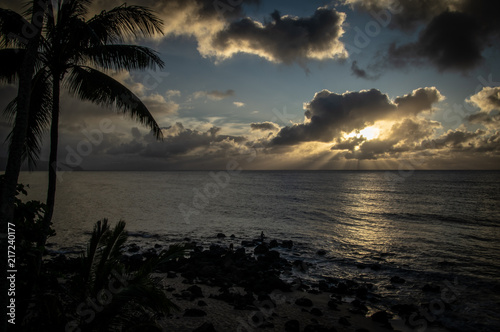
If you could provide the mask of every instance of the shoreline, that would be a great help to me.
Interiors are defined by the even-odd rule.
[[[412,331],[425,325],[425,331],[449,331],[442,326],[423,321],[421,315],[411,316],[420,310],[416,305],[406,304],[384,307],[382,298],[370,283],[362,283],[352,280],[326,277],[318,282],[306,281],[296,277],[291,281],[283,276],[296,272],[307,273],[308,266],[301,260],[290,261],[281,257],[279,250],[291,250],[295,244],[290,240],[279,241],[259,238],[244,240],[233,248],[219,244],[227,237],[220,232],[208,247],[200,246],[186,238],[189,248],[184,257],[163,265],[155,272],[154,277],[164,288],[168,296],[181,309],[172,311],[157,322],[166,330],[181,331],[332,331]],[[147,258],[154,258],[164,247],[158,244],[151,248],[132,243],[124,247],[122,262],[133,270],[138,269]],[[402,279],[396,276],[390,281],[395,284],[401,283]],[[318,250],[317,255],[325,255],[324,251]]]

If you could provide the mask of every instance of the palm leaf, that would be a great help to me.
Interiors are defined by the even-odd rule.
[[[105,43],[111,43],[120,42],[131,38],[135,38],[143,36],[147,37],[158,33],[162,34],[163,23],[150,9],[140,6],[128,6],[125,4],[108,11],[103,11],[88,21],[88,25],[100,42]]]
[[[27,44],[27,39],[24,37],[23,28],[30,24],[24,17],[17,13],[11,10],[7,9],[0,8],[0,48],[15,47],[21,47]]]
[[[105,107],[114,107],[126,114],[128,113],[132,118],[149,127],[153,132],[156,138],[161,139],[163,136],[161,129],[147,108],[138,97],[122,84],[105,74],[89,67],[79,67],[75,66],[72,69],[67,81],[69,92],[83,100],[86,100]]]
[[[157,52],[147,47],[131,45],[102,45],[82,50],[82,57],[95,66],[108,70],[119,70],[123,69],[127,70],[148,69],[146,68],[156,69],[156,67],[162,68],[164,67],[164,63],[159,57]]]
[[[0,82],[13,83],[18,78],[18,74],[22,64],[25,53],[25,49],[0,49],[0,63],[5,65],[0,66]]]
[[[28,161],[30,170],[35,170],[41,148],[43,135],[50,124],[50,116],[52,108],[52,96],[50,76],[47,71],[41,70],[34,76],[32,83],[32,88],[30,104],[28,127],[23,154],[23,161]],[[9,103],[3,113],[11,123],[14,123],[15,116],[17,111],[17,96]],[[11,131],[6,140],[12,140],[12,131]]]

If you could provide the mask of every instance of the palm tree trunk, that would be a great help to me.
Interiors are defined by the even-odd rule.
[[[46,211],[44,217],[44,225],[47,233],[50,226],[54,210],[57,179],[58,144],[59,109],[60,101],[60,75],[57,73],[53,73],[53,94],[51,127],[50,138],[49,176],[48,187],[46,202]],[[44,245],[46,240],[46,236],[42,236],[42,242],[38,245]]]
[[[12,142],[10,147],[4,180],[1,186],[0,207],[0,221],[1,233],[0,237],[1,263],[0,269],[2,270],[0,278],[2,287],[1,304],[4,309],[9,301],[6,290],[8,289],[6,276],[8,268],[6,256],[7,252],[7,236],[9,223],[14,222],[14,200],[16,193],[16,188],[22,163],[22,154],[24,147],[29,121],[29,110],[31,95],[31,82],[35,69],[35,65],[40,39],[44,15],[37,18],[37,14],[45,11],[45,1],[33,0],[33,11],[31,21],[32,26],[37,28],[36,34],[28,40],[27,49],[19,74],[19,82],[17,111],[13,131]],[[0,331],[7,331],[7,320],[3,319],[0,327]]]

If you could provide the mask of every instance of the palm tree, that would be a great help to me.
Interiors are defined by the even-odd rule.
[[[59,0],[56,6],[49,2],[49,17],[42,36],[37,61],[37,72],[32,83],[34,92],[26,143],[23,156],[32,161],[36,160],[40,145],[40,135],[47,126],[47,116],[50,115],[50,139],[49,180],[46,204],[47,208],[44,221],[48,231],[54,210],[57,176],[58,129],[60,109],[59,100],[62,86],[67,88],[70,94],[82,100],[91,102],[106,107],[112,107],[130,116],[151,129],[157,139],[162,139],[162,133],[160,128],[146,106],[126,87],[107,74],[113,70],[130,70],[163,68],[164,63],[151,48],[123,43],[129,40],[161,33],[162,21],[148,9],[144,7],[123,5],[108,11],[103,11],[90,19],[86,18],[92,0]],[[6,113],[12,116],[17,110],[18,100],[13,100],[6,109]],[[45,245],[46,234],[41,234],[40,245]]]
[[[81,260],[81,268],[74,276],[70,283],[70,289],[74,303],[66,305],[71,308],[76,308],[88,299],[96,299],[97,303],[103,307],[98,310],[83,316],[77,315],[73,312],[74,320],[68,323],[67,327],[78,327],[84,331],[110,331],[139,330],[138,326],[148,331],[160,331],[155,322],[155,318],[160,314],[168,313],[172,309],[178,309],[178,307],[168,299],[164,291],[151,275],[158,266],[184,256],[185,251],[184,247],[174,245],[163,251],[156,257],[146,260],[138,271],[129,271],[121,261],[123,246],[127,239],[127,234],[124,221],[118,222],[112,230],[108,224],[108,219],[96,223],[87,247],[86,253]],[[111,289],[110,280],[116,281]],[[102,294],[107,294],[103,299]]]
[[[0,226],[3,232],[14,219],[14,205],[17,183],[22,162],[22,152],[29,124],[29,114],[31,94],[31,82],[35,69],[36,56],[40,41],[41,32],[45,17],[45,10],[47,5],[45,0],[38,1],[34,0],[31,12],[31,24],[20,15],[12,11],[0,9],[0,59],[5,54],[13,53],[5,48],[17,46],[24,41],[26,47],[25,51],[15,57],[18,61],[17,66],[11,66],[12,63],[0,61],[4,64],[0,70],[0,81],[8,81],[17,75],[19,80],[18,97],[20,101],[12,134],[12,143],[10,147],[4,179],[0,185]],[[1,273],[3,287],[6,282],[7,261],[2,253]],[[7,252],[6,239],[1,238],[0,250],[3,253]],[[32,33],[28,37],[22,30],[28,26],[32,27]],[[5,306],[7,299],[6,294],[2,294],[0,303]],[[0,331],[6,330],[7,320],[3,320]],[[12,71],[13,67],[18,70]]]

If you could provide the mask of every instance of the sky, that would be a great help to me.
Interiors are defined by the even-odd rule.
[[[138,4],[152,8],[164,21],[164,35],[133,42],[156,49],[166,66],[158,71],[109,72],[113,77],[127,86],[144,102],[162,128],[164,139],[158,142],[147,128],[128,117],[74,98],[64,91],[61,97],[59,160],[61,170],[214,170],[237,166],[245,170],[329,170],[500,169],[500,22],[497,18],[500,2],[496,0],[339,0],[335,1],[197,0],[127,0],[128,5]],[[122,0],[99,0],[93,2],[90,16],[122,4]],[[16,86],[5,84],[0,87],[0,109],[16,96]],[[12,127],[5,117],[0,117],[0,142],[4,142]],[[47,131],[41,155],[40,165],[49,156]],[[0,7],[18,9],[17,1],[0,1]],[[0,158],[7,158],[8,143],[0,145]]]

